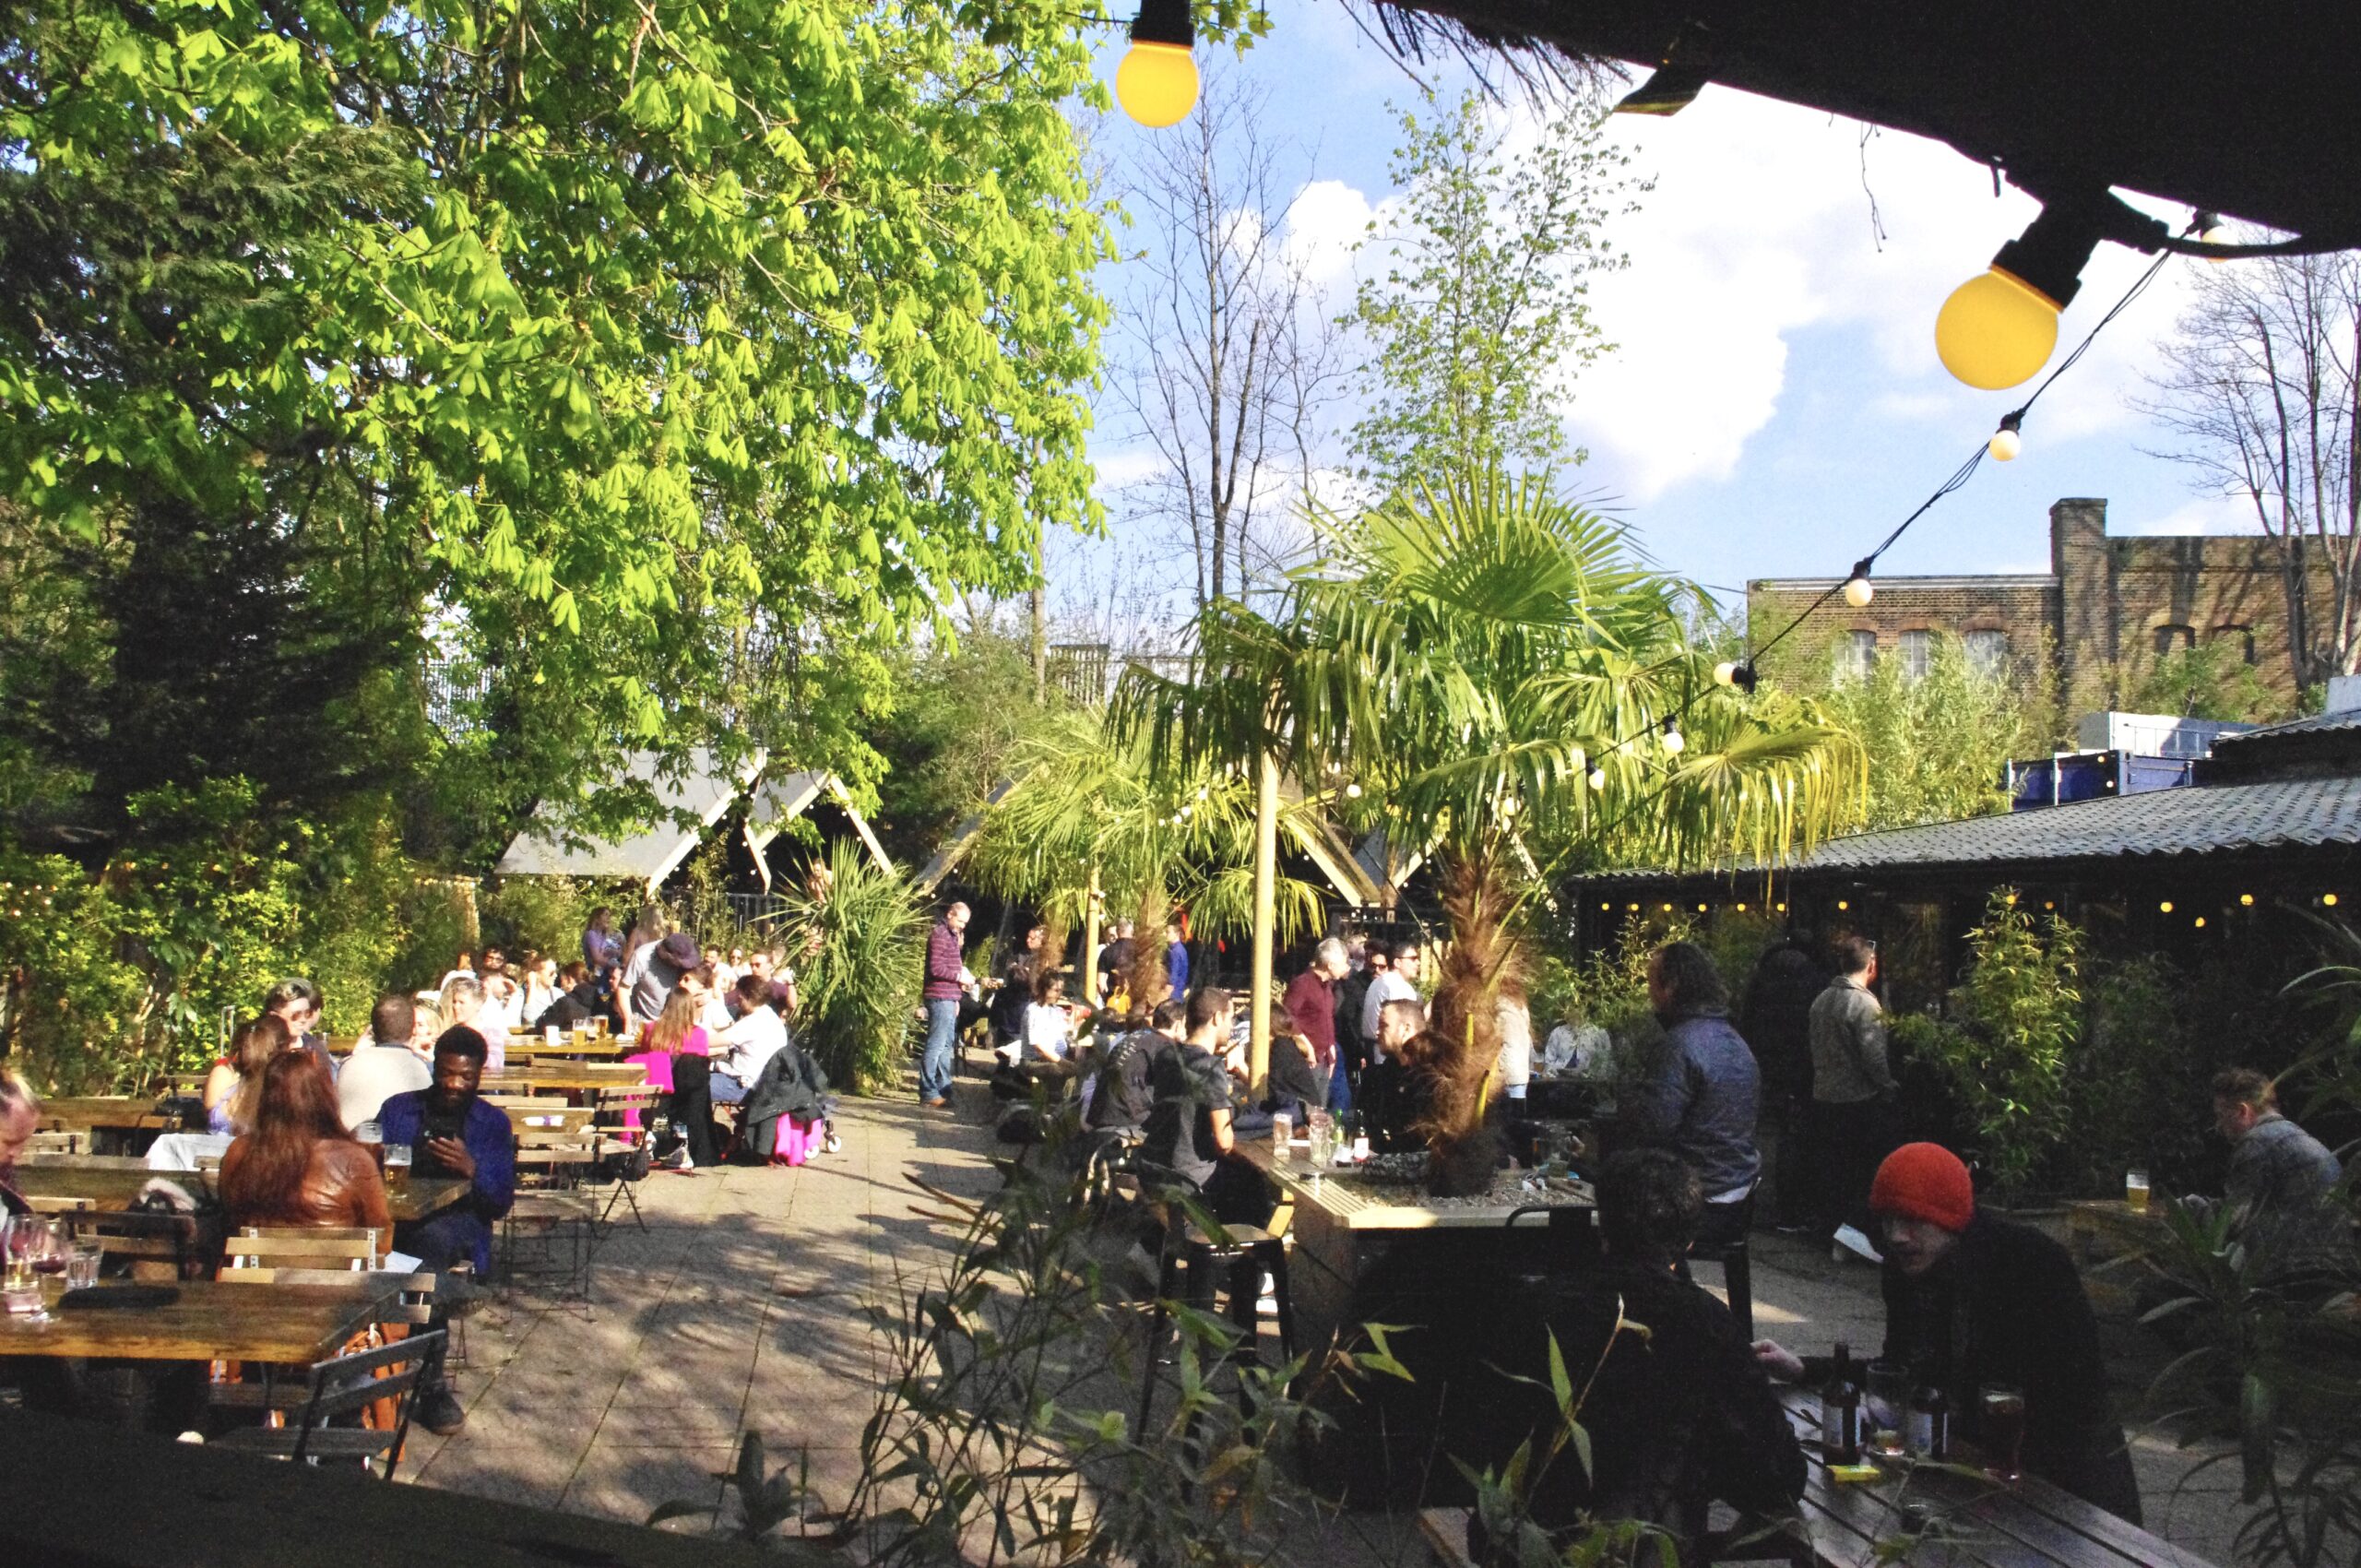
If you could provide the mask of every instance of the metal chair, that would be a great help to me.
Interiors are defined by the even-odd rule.
[[[1157,1383],[1156,1368],[1170,1316],[1170,1303],[1184,1287],[1191,1305],[1210,1311],[1218,1294],[1230,1291],[1229,1266],[1250,1261],[1272,1277],[1283,1360],[1293,1360],[1296,1350],[1294,1316],[1285,1239],[1259,1227],[1237,1223],[1220,1227],[1217,1238],[1175,1212],[1168,1227],[1159,1264],[1159,1278],[1146,1341],[1137,1431],[1145,1434]],[[1232,1317],[1243,1332],[1233,1355],[1259,1360],[1252,1301],[1242,1307],[1231,1301]],[[1249,1390],[1241,1379],[1239,1393],[1242,1408],[1250,1404]]]
[[[422,1374],[439,1361],[445,1345],[445,1334],[438,1330],[414,1334],[390,1344],[329,1359],[308,1369],[300,1419],[289,1426],[240,1428],[220,1435],[212,1445],[306,1462],[332,1459],[355,1460],[365,1469],[373,1459],[384,1462],[383,1479],[392,1480],[408,1433],[413,1395]],[[396,1407],[390,1429],[327,1424],[389,1399]]]

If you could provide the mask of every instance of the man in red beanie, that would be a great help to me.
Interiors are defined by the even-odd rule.
[[[2025,1427],[2022,1455],[2023,1468],[2136,1525],[2142,1516],[2137,1484],[2120,1426],[2111,1411],[2096,1323],[2071,1260],[2061,1245],[2035,1229],[1978,1210],[1969,1171],[1955,1155],[1937,1144],[1915,1143],[1899,1147],[1880,1163],[1872,1183],[1870,1206],[1880,1231],[1887,1328],[1883,1359],[1912,1369],[1913,1382],[1941,1387],[1954,1410],[1955,1429],[1971,1441],[1981,1437],[1979,1389],[2002,1384],[2023,1392]],[[1755,1343],[1757,1359],[1775,1378],[1805,1383],[1827,1376],[1827,1360],[1797,1357],[1772,1340]]]

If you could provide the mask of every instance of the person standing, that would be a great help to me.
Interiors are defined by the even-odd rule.
[[[602,993],[611,992],[615,972],[623,958],[623,940],[613,929],[613,911],[610,906],[600,905],[593,909],[581,937],[582,956],[591,979]]]
[[[1839,972],[1809,1007],[1808,1030],[1812,1067],[1812,1143],[1819,1160],[1817,1223],[1830,1233],[1833,1260],[1842,1262],[1855,1251],[1838,1234],[1845,1227],[1866,1238],[1869,1180],[1892,1144],[1897,1087],[1889,1064],[1887,1031],[1880,1004],[1870,990],[1880,974],[1876,943],[1857,934],[1839,939],[1833,946]]]
[[[1420,968],[1420,952],[1415,944],[1405,944],[1390,951],[1391,964],[1376,970],[1364,995],[1360,1019],[1361,1033],[1370,1043],[1371,1061],[1382,1062],[1385,1056],[1379,1026],[1382,1009],[1390,1002],[1420,1000],[1417,983]]]
[[[1340,1111],[1349,1107],[1349,1088],[1339,1087],[1345,1072],[1338,1057],[1336,1035],[1336,983],[1345,977],[1348,960],[1344,942],[1332,936],[1318,944],[1311,965],[1290,982],[1284,996],[1284,1006],[1296,1036],[1302,1041],[1323,1091],[1313,1102]]]
[[[1167,978],[1170,995],[1176,999],[1187,995],[1191,972],[1191,961],[1180,921],[1177,919],[1169,921],[1166,925],[1166,947]]]
[[[1773,1222],[1782,1229],[1796,1229],[1809,1224],[1813,1205],[1806,1123],[1813,1086],[1809,1013],[1829,979],[1801,932],[1792,932],[1762,955],[1750,977],[1738,1027],[1756,1056],[1762,1078],[1764,1122],[1776,1134],[1772,1183]]]
[[[966,902],[954,901],[930,932],[923,979],[922,1000],[927,1014],[928,1030],[919,1073],[919,1093],[920,1103],[930,1109],[947,1109],[952,1078],[965,968],[962,957],[962,936],[971,914]]]
[[[1652,1005],[1667,1034],[1637,1079],[1619,1089],[1618,1114],[1608,1129],[1611,1146],[1668,1146],[1696,1170],[1705,1199],[1696,1238],[1703,1245],[1722,1245],[1744,1236],[1762,1162],[1755,1140],[1760,1105],[1760,1074],[1752,1052],[1726,1018],[1726,993],[1708,954],[1692,943],[1674,942],[1658,948],[1650,957],[1646,980]]]
[[[1869,1203],[1882,1229],[1885,1360],[1909,1368],[1949,1397],[1957,1433],[1983,1442],[1981,1390],[2004,1385],[2023,1395],[2023,1467],[2136,1526],[2142,1517],[2138,1486],[2122,1431],[2111,1409],[2097,1324],[2073,1261],[2060,1243],[2031,1227],[1979,1210],[1965,1164],[1939,1144],[1906,1144],[1884,1158],[1876,1170]],[[1828,1376],[1828,1360],[1799,1357],[1770,1339],[1753,1345],[1759,1360],[1776,1380],[1810,1383]]]
[[[1095,1000],[1103,1004],[1109,995],[1123,985],[1133,960],[1136,945],[1133,936],[1133,922],[1128,920],[1119,920],[1113,923],[1113,936],[1101,949],[1097,958],[1097,970],[1099,981],[1099,994]]]
[[[1358,960],[1350,973],[1335,986],[1335,1032],[1340,1069],[1332,1082],[1331,1105],[1340,1115],[1351,1110],[1362,1075],[1371,1060],[1373,1039],[1362,1031],[1361,1021],[1367,993],[1375,978],[1390,966],[1390,957],[1382,944],[1360,939],[1353,944]]]

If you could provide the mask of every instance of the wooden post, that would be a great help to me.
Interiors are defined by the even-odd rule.
[[[1088,892],[1086,901],[1084,931],[1085,949],[1081,962],[1081,1000],[1095,1010],[1097,1005],[1097,956],[1100,946],[1101,891],[1097,868],[1094,865],[1091,869]]]
[[[1266,751],[1259,759],[1253,897],[1253,932],[1250,1012],[1250,1080],[1253,1092],[1260,1096],[1266,1084],[1272,1036],[1271,992],[1274,976],[1275,917],[1278,798],[1278,764],[1275,756]]]

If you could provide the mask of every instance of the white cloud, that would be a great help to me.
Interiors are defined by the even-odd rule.
[[[1298,193],[1286,214],[1286,252],[1288,261],[1301,267],[1311,281],[1323,286],[1345,278],[1351,270],[1354,246],[1363,238],[1377,210],[1362,192],[1336,179],[1311,181]]]
[[[1996,202],[1987,171],[1941,145],[1895,132],[1878,132],[1863,148],[1859,125],[1729,90],[1712,89],[1675,119],[1612,118],[1608,135],[1632,153],[1632,170],[1656,181],[1638,213],[1616,220],[1609,232],[1632,265],[1592,282],[1595,317],[1619,351],[1581,374],[1569,403],[1569,431],[1594,452],[1593,476],[1642,503],[1686,481],[1726,480],[1749,441],[1775,417],[1798,334],[1844,328],[1865,335],[1873,359],[1853,379],[1876,389],[1873,411],[1914,421],[1959,420],[1971,427],[2011,406],[2011,395],[1975,393],[1950,380],[1934,356],[1932,322],[1944,298],[2034,217],[2036,205],[2011,186]],[[2184,266],[2168,268],[2036,410],[2027,438],[2069,439],[2138,422],[2127,401],[2177,310]],[[2064,321],[2060,356],[2085,334],[2151,259],[2115,246],[2101,246]],[[1871,232],[1871,193],[1885,239]]]
[[[1109,452],[1093,452],[1093,461],[1101,489],[1118,489],[1157,477],[1164,470],[1163,459],[1152,447],[1135,446]]]

